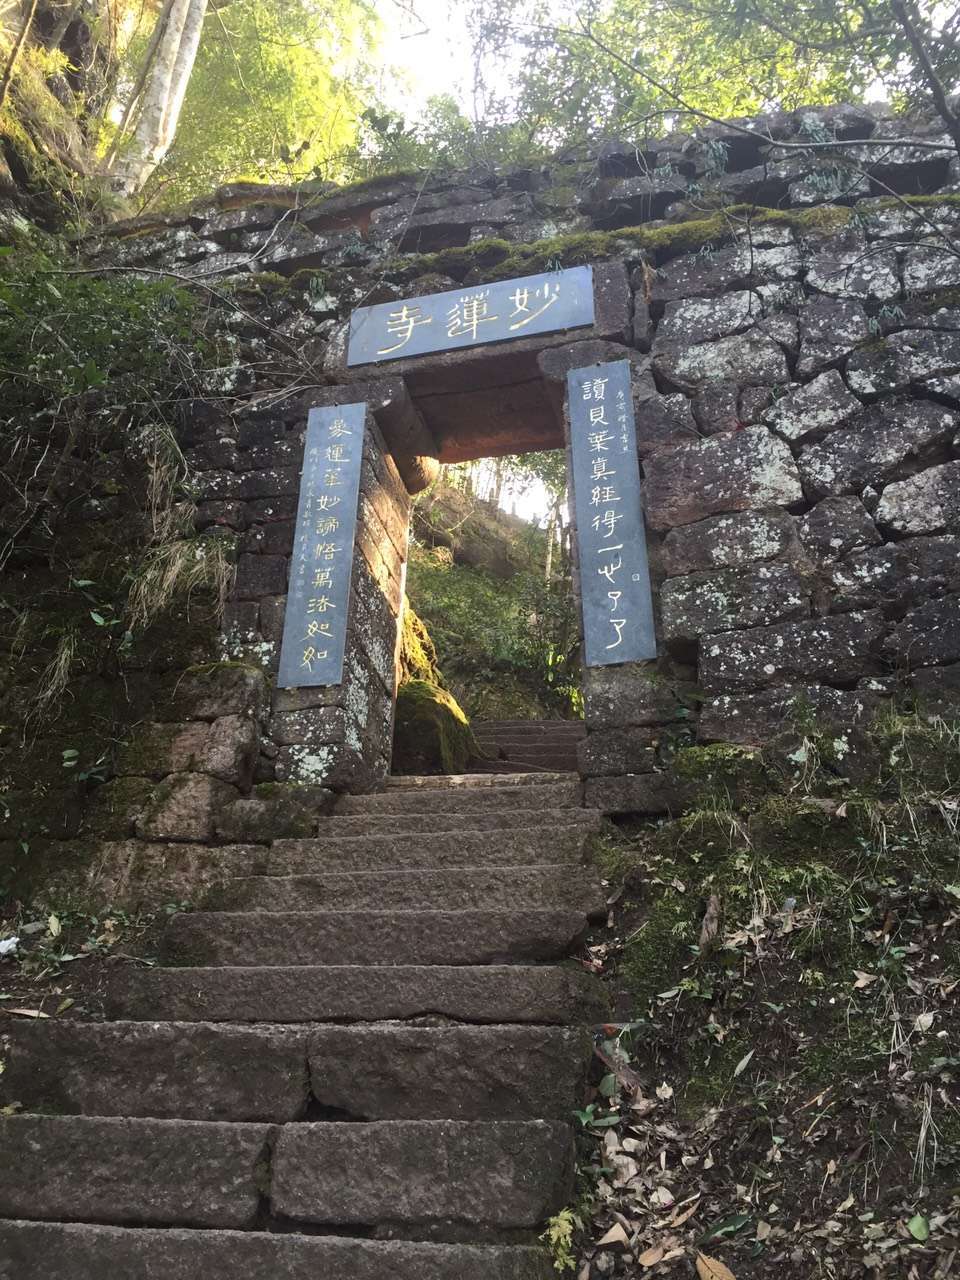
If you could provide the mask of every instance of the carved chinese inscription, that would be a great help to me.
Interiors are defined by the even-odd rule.
[[[308,420],[278,676],[278,688],[340,684],[342,680],[364,434],[365,403],[311,409]]]
[[[350,320],[347,360],[349,366],[387,361],[591,325],[594,321],[592,269],[585,266],[549,273],[357,309]]]
[[[568,399],[571,439],[571,476],[576,516],[585,658],[588,667],[656,658],[656,646],[645,535],[641,503],[640,480],[628,361],[620,361],[572,370],[568,373]]]

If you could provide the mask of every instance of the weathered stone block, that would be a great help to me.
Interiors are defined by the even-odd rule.
[[[303,1124],[284,1126],[279,1132],[273,1159],[270,1198],[274,1212],[289,1219],[332,1224],[423,1224],[450,1220],[501,1228],[533,1228],[558,1209],[570,1194],[574,1169],[572,1137],[568,1125],[543,1121],[499,1122],[414,1121],[374,1122],[367,1124]],[[422,1176],[425,1168],[443,1176]],[[352,1171],[349,1180],[343,1177],[344,1168]]]
[[[902,534],[917,534],[960,529],[960,459],[927,469],[907,479],[888,485],[883,491],[876,515],[878,523]]]
[[[740,388],[733,382],[706,383],[695,395],[692,402],[693,414],[701,432],[707,436],[738,429],[741,424],[739,405]]]
[[[805,550],[816,560],[829,562],[837,560],[857,548],[875,545],[881,541],[881,537],[859,497],[844,496],[823,499],[797,523],[798,534]]]
[[[808,287],[825,294],[841,299],[858,299],[884,302],[899,298],[901,290],[896,253],[869,247],[863,235],[852,231],[827,239],[809,262],[806,278]]]
[[[780,384],[789,382],[790,376],[783,349],[773,338],[755,330],[711,342],[660,350],[654,357],[658,372],[672,385],[683,391],[695,393],[703,384],[718,381],[732,381],[740,384]]]
[[[239,556],[233,594],[238,599],[259,599],[265,596],[275,596],[285,594],[287,585],[287,562],[285,557],[270,555],[253,555],[245,553]]]
[[[684,700],[690,689],[681,682],[672,682],[663,678],[653,668],[639,664],[624,664],[619,666],[585,667],[582,676],[582,688],[586,722],[591,731],[630,725],[647,726],[670,723],[686,719],[691,714]]]
[[[913,672],[910,678],[910,684],[915,692],[921,710],[928,716],[940,715],[950,719],[960,717],[960,663],[942,667],[933,666],[919,669]]]
[[[884,646],[886,652],[898,661],[910,667],[939,666],[960,661],[960,596],[952,595],[940,600],[932,601],[911,612],[888,636]]]
[[[696,799],[696,787],[689,783],[680,783],[667,773],[647,773],[642,774],[589,779],[585,784],[585,805],[609,814],[637,814],[650,815],[682,813]]]
[[[906,249],[904,257],[903,282],[908,296],[936,292],[943,289],[954,288],[960,283],[960,261],[955,248],[942,242],[931,242]]]
[[[0,1193],[0,1213],[9,1218],[61,1218],[67,1205],[73,1217],[109,1223],[191,1224],[201,1226],[243,1227],[252,1225],[259,1203],[258,1170],[265,1162],[269,1127],[262,1125],[66,1116],[22,1116],[0,1117],[0,1139],[5,1155]]]
[[[664,447],[699,439],[699,434],[692,414],[689,400],[683,394],[667,395],[650,394],[640,395],[634,392],[634,410],[638,455],[642,459],[655,451]]]
[[[887,612],[898,614],[905,609],[952,592],[960,591],[960,537],[915,537],[890,545],[872,547],[847,556],[832,569],[831,583],[835,593],[830,612],[839,612],[851,609],[883,607]]]
[[[109,838],[123,838],[133,834],[141,815],[151,802],[155,792],[155,782],[146,777],[119,777],[98,788],[85,816],[84,828],[92,834]]]
[[[173,772],[183,772],[200,769],[208,738],[207,722],[197,721],[187,724],[162,723],[136,725],[131,732],[131,738],[119,749],[116,768],[118,776],[137,775],[144,777],[161,777]]]
[[[859,394],[873,396],[890,393],[905,387],[911,382],[955,372],[960,368],[960,332],[943,331],[931,328],[911,328],[893,334],[880,343],[854,353],[847,364],[846,378],[853,391]]]
[[[671,577],[707,570],[744,566],[758,562],[773,560],[790,553],[797,545],[793,519],[784,512],[749,512],[714,517],[672,530],[666,535],[661,548],[661,562],[665,574]]]
[[[232,714],[249,715],[256,719],[265,715],[269,704],[268,686],[264,674],[252,666],[231,662],[215,664],[187,672],[177,676],[169,703],[161,706],[160,710],[167,711],[172,719],[213,719]]]
[[[740,695],[723,695],[707,701],[703,706],[698,726],[698,737],[705,742],[728,742],[733,744],[763,747],[786,730],[796,728],[799,733],[811,727],[842,727],[870,717],[884,700],[882,694],[868,689],[840,690],[823,685],[787,685]]]
[[[881,406],[868,412],[859,427],[837,430],[821,443],[807,448],[801,453],[798,464],[805,484],[814,496],[821,497],[858,491],[887,479],[910,457],[950,439],[955,426],[955,417],[947,408],[926,401],[910,400]]]
[[[136,822],[137,835],[145,839],[181,841],[207,840],[213,838],[217,813],[226,805],[239,797],[236,788],[210,776],[187,773],[171,775],[157,786],[151,801],[145,808]]]
[[[764,316],[764,307],[760,295],[750,289],[727,293],[713,298],[697,298],[668,302],[657,330],[654,351],[659,350],[674,342],[686,345],[717,339],[741,332],[755,325]]]
[[[691,523],[718,512],[738,512],[754,507],[777,506],[788,507],[804,501],[798,472],[787,445],[762,428],[754,427],[729,435],[719,436],[652,455],[645,463],[644,506],[647,520],[652,527],[660,530]]]
[[[802,387],[792,388],[763,414],[763,421],[780,436],[791,443],[821,438],[850,420],[862,407],[860,401],[849,392],[840,374],[835,370],[829,370]]]
[[[736,629],[744,629],[810,616],[810,592],[793,568],[786,565],[766,565],[751,569],[726,569],[709,573],[696,573],[666,581],[661,593],[664,640],[680,654],[686,653],[701,636]]]
[[[264,783],[255,787],[253,795],[235,800],[220,811],[215,822],[216,835],[221,839],[229,841],[251,841],[257,843],[268,843],[281,838],[307,837],[316,834],[319,817],[330,809],[335,798],[334,793],[320,786],[286,786],[282,784]]]
[[[783,624],[704,638],[700,643],[700,675],[704,687],[712,692],[745,690],[769,684],[802,683],[821,680],[829,684],[847,684],[878,671],[880,643],[887,629],[880,614],[871,611]]]
[[[805,305],[799,315],[800,337],[800,353],[797,369],[798,375],[803,376],[815,372],[847,355],[871,336],[868,318],[860,302],[822,299]]]
[[[625,773],[648,773],[653,771],[657,758],[655,747],[660,731],[657,727],[645,727],[617,728],[594,731],[577,743],[577,756],[579,772],[584,777],[619,775]]]

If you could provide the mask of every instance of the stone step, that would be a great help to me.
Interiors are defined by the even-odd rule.
[[[264,1124],[38,1115],[0,1116],[0,1217],[140,1224],[239,1227],[252,1226],[259,1210],[261,1182],[269,1169],[271,1126]]]
[[[440,870],[380,871],[345,874],[245,876],[233,879],[212,891],[207,905],[213,909],[258,911],[335,910],[441,910],[452,902],[461,907],[490,910],[524,907],[579,909],[591,918],[605,917],[606,897],[595,870],[568,864],[530,866],[474,867]]]
[[[477,733],[516,730],[522,732],[575,732],[583,735],[587,732],[584,720],[574,720],[552,719],[542,720],[520,719],[503,719],[501,720],[471,720],[471,728]]]
[[[515,742],[538,741],[563,742],[570,741],[577,742],[587,735],[584,724],[558,722],[534,723],[526,725],[507,725],[473,724],[472,728],[477,739],[482,742]]]
[[[276,840],[255,873],[275,876],[320,873],[456,868],[483,866],[515,867],[566,862],[576,863],[582,859],[589,832],[584,826],[572,825],[567,827],[533,826],[493,832],[456,831],[415,835],[411,833],[389,835],[336,837],[322,832],[319,838]]]
[[[385,1121],[366,1123],[300,1123],[273,1127],[259,1124],[69,1116],[15,1115],[0,1118],[0,1215],[5,1217],[153,1225],[252,1227],[264,1206],[275,1218],[333,1226],[378,1226],[399,1229],[447,1224],[503,1230],[532,1229],[564,1204],[573,1189],[573,1144],[569,1125],[551,1121]]]
[[[600,830],[603,824],[601,815],[595,810],[566,808],[538,810],[476,811],[466,815],[439,812],[427,814],[377,813],[346,816],[334,815],[321,820],[320,837],[395,835],[415,834],[419,837],[446,832],[464,833],[496,831],[511,832],[517,829],[552,827],[571,829],[575,827],[588,832]]]
[[[480,911],[234,912],[193,912],[176,915],[168,924],[161,945],[161,956],[166,964],[201,966],[444,965],[475,965],[558,960],[576,949],[587,927],[582,911]]]
[[[493,1026],[410,1027],[387,1023],[351,1027],[241,1026],[203,1023],[91,1022],[21,1022],[9,1027],[3,1079],[4,1097],[30,1112],[171,1119],[286,1122],[302,1118],[313,1103],[357,1119],[493,1119],[570,1118],[593,1048],[589,1031],[555,1027]]]
[[[282,1234],[251,1231],[129,1228],[70,1223],[0,1221],[0,1276],[14,1280],[198,1280],[318,1280],[551,1280],[555,1275],[547,1252],[531,1246],[438,1244],[391,1240],[383,1241],[324,1235]]]
[[[365,1124],[304,1124],[284,1126],[279,1132],[274,1153],[270,1198],[274,1213],[291,1220],[328,1226],[378,1224],[401,1227],[447,1224],[455,1230],[479,1226],[501,1230],[534,1229],[568,1202],[573,1190],[574,1150],[571,1130],[567,1124],[547,1121],[508,1122],[396,1121]]]
[[[451,775],[434,779],[391,778],[387,791],[361,796],[344,796],[337,803],[335,812],[339,814],[398,813],[466,813],[478,810],[498,811],[521,809],[540,811],[557,808],[580,808],[582,804],[582,783],[563,775],[537,773],[528,775],[478,774]]]
[[[507,760],[492,760],[475,757],[468,761],[469,766],[475,775],[490,774],[500,774],[503,768],[508,764]],[[517,761],[510,761],[509,767],[522,773],[541,775],[547,772],[536,765],[528,764]],[[553,772],[554,777],[559,776]]]
[[[113,977],[106,995],[108,1017],[146,1021],[275,1022],[367,1022],[440,1016],[469,1023],[570,1024],[601,1022],[609,1015],[605,987],[594,977],[572,963],[559,966],[322,966],[124,969]]]

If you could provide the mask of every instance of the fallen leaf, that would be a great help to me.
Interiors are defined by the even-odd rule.
[[[690,1206],[682,1212],[675,1215],[670,1221],[669,1225],[673,1228],[681,1226],[687,1222],[697,1211],[700,1207],[699,1198]]]
[[[730,1269],[723,1262],[698,1252],[696,1260],[696,1268],[700,1280],[737,1280]]]
[[[67,997],[60,1002],[55,1012],[58,1016],[74,1005],[75,1001],[72,997]]]
[[[598,1247],[616,1244],[626,1248],[629,1243],[629,1237],[620,1223],[615,1223],[597,1243]]]
[[[702,922],[699,940],[699,949],[702,956],[709,953],[715,945],[720,922],[721,910],[721,904],[718,895],[714,893],[710,895],[705,913]]]
[[[855,1202],[853,1195],[849,1195],[837,1208],[834,1212],[838,1213],[842,1213],[847,1211],[854,1206]]]
[[[636,1259],[637,1263],[642,1266],[648,1268],[653,1266],[660,1262],[664,1257],[665,1249],[662,1244],[658,1244],[646,1250]]]
[[[854,989],[864,989],[877,980],[878,975],[858,970],[853,970],[856,980],[854,984]]]
[[[762,1242],[769,1238],[773,1229],[771,1224],[763,1220],[759,1220],[757,1224],[756,1233],[756,1239]]]
[[[675,1197],[669,1189],[663,1186],[658,1186],[650,1197],[652,1202],[662,1208],[666,1208],[672,1206],[675,1202]]]
[[[920,1214],[916,1214],[907,1224],[907,1228],[914,1239],[921,1243],[925,1243],[929,1239],[930,1233],[930,1227],[928,1219]]]
[[[734,1078],[738,1077],[747,1067],[755,1052],[755,1049],[751,1049],[738,1063],[734,1071]]]
[[[674,1090],[668,1083],[664,1082],[656,1088],[656,1096],[662,1100],[668,1100],[674,1096]]]
[[[62,931],[62,926],[58,916],[55,914],[51,914],[48,919],[47,926],[48,931],[51,937],[59,937]]]
[[[925,1012],[917,1016],[914,1023],[915,1030],[922,1032],[929,1031],[934,1022],[934,1014],[931,1012]]]
[[[13,1008],[6,1008],[2,1011],[11,1015],[15,1015],[41,1019],[48,1019],[51,1015],[36,1009],[32,1009],[17,1007]]]

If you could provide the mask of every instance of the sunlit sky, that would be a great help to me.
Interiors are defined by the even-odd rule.
[[[382,88],[387,105],[413,119],[429,98],[440,93],[454,96],[465,111],[470,112],[473,73],[463,7],[454,0],[411,0],[408,7],[406,1],[391,0],[381,8],[380,15],[384,30],[383,63],[396,69],[396,78],[385,78]]]

